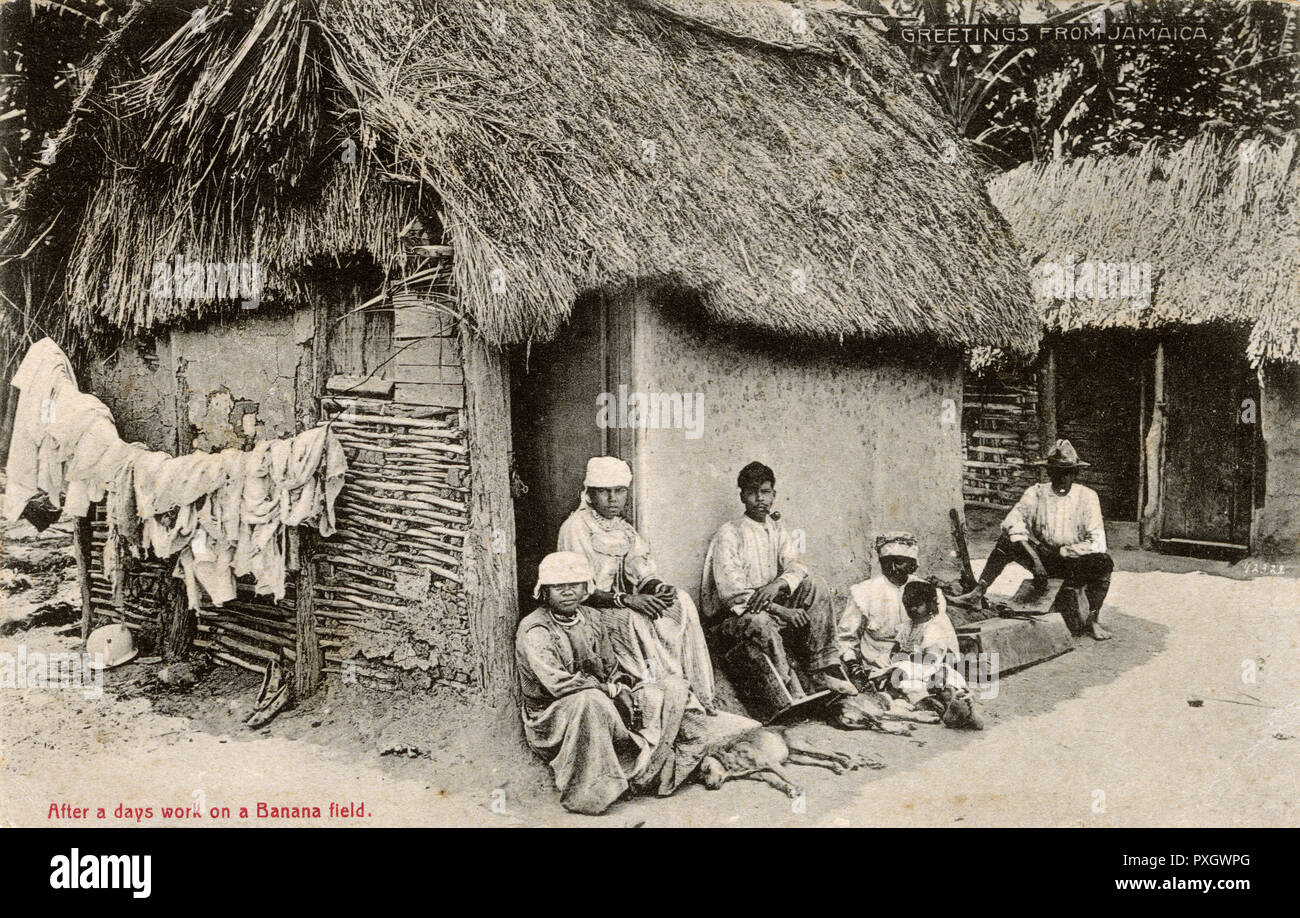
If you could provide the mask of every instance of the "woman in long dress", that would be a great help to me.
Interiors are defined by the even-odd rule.
[[[696,606],[686,592],[659,580],[648,543],[623,516],[633,475],[627,463],[615,457],[592,457],[587,465],[580,505],[560,527],[557,549],[582,554],[592,567],[595,587],[586,602],[590,607],[620,610],[610,616],[622,624],[614,631],[614,651],[626,670],[650,682],[674,675],[685,679],[694,696],[687,708],[713,712],[715,686],[713,670]]]
[[[623,669],[612,647],[611,634],[621,622],[611,629],[606,611],[583,605],[592,585],[590,567],[579,553],[559,552],[547,556],[541,564],[534,596],[544,602],[520,622],[516,638],[516,661],[523,699],[521,713],[527,742],[551,766],[564,808],[580,813],[599,814],[630,789],[640,793],[670,794],[693,774],[710,744],[755,726],[754,722],[732,715],[706,716],[701,710],[686,710],[692,694],[683,678],[669,675],[648,683]]]

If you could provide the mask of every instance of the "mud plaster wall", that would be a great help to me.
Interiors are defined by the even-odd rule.
[[[1266,460],[1265,505],[1257,514],[1254,551],[1259,554],[1283,554],[1300,553],[1300,366],[1269,364],[1262,374],[1263,401],[1261,419]]]
[[[169,343],[165,335],[154,344],[128,342],[112,353],[91,362],[85,387],[103,401],[113,414],[120,437],[129,442],[141,442],[153,449],[174,452],[176,445],[176,414],[174,408],[176,381]]]
[[[635,485],[638,526],[650,541],[662,576],[698,598],[703,558],[711,535],[722,522],[742,514],[736,483],[737,471],[750,460],[759,460],[774,468],[782,523],[792,530],[804,530],[809,567],[838,593],[875,571],[874,538],[883,531],[909,528],[921,538],[921,573],[956,577],[947,511],[962,507],[961,366],[959,353],[859,346],[844,347],[751,340],[729,331],[700,332],[701,322],[672,319],[642,297],[636,307],[634,376],[636,391],[703,393],[702,436],[687,440],[682,430],[647,429],[640,434]]]
[[[183,387],[183,409],[188,426],[189,442],[182,443],[182,452],[245,448],[254,442],[295,435],[294,381],[298,355],[292,315],[269,316],[244,313],[229,324],[212,323],[195,330],[173,332],[172,349],[177,375]]]
[[[154,343],[128,342],[112,354],[91,362],[88,387],[111,409],[123,440],[142,442],[155,449],[176,453],[178,413],[175,398],[179,390],[187,429],[181,452],[247,448],[255,441],[294,435],[294,376],[298,354],[291,315],[271,316],[242,314],[230,324],[211,323],[198,329],[165,333]]]

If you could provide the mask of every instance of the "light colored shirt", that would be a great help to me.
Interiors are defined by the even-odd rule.
[[[561,526],[558,537],[557,551],[571,551],[580,553],[586,557],[593,570],[595,589],[606,591],[633,592],[642,583],[657,576],[655,566],[651,558],[649,544],[630,523],[620,517],[607,520],[586,504],[572,513]]]
[[[899,652],[907,654],[921,653],[942,656],[949,654],[960,655],[958,639],[954,628],[945,611],[940,611],[935,617],[917,625],[908,619],[898,636]]]
[[[780,577],[794,592],[809,573],[801,559],[799,547],[784,526],[768,517],[761,525],[748,516],[724,524],[715,532],[706,555],[702,593],[707,615],[743,614],[747,604],[754,591]]]
[[[1104,524],[1097,493],[1091,489],[1075,483],[1066,495],[1058,495],[1047,482],[1028,488],[1005,518],[1002,527],[1013,542],[1033,539],[1054,549],[1063,557],[1076,557],[1092,553],[1103,553],[1107,551]]]
[[[867,665],[879,667],[888,665],[891,650],[900,637],[910,630],[911,623],[902,604],[902,587],[894,584],[882,574],[850,587],[848,599],[837,623],[837,641],[842,659],[850,659],[858,654]],[[939,598],[940,615],[946,620],[946,603],[941,592]]]

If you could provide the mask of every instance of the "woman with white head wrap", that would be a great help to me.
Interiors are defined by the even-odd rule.
[[[587,601],[591,607],[626,610],[613,644],[621,666],[650,682],[669,674],[683,677],[693,691],[692,708],[712,711],[714,691],[713,671],[697,609],[688,594],[658,579],[649,544],[623,516],[632,479],[631,468],[620,458],[604,456],[588,460],[580,505],[560,527],[557,549],[582,554],[591,564],[595,586]]]
[[[639,792],[669,795],[693,772],[710,744],[722,738],[720,731],[739,733],[754,726],[753,722],[732,716],[705,717],[703,713],[686,711],[691,691],[682,677],[669,675],[647,683],[622,668],[612,647],[609,614],[622,610],[598,610],[584,604],[592,588],[592,571],[580,553],[555,552],[542,560],[533,596],[544,603],[521,621],[516,635],[516,661],[523,700],[521,711],[527,743],[550,764],[565,808],[591,814],[602,812],[630,788]],[[626,618],[615,616],[615,628],[622,626]]]
[[[900,635],[910,630],[910,623],[902,602],[903,587],[915,577],[919,553],[917,539],[910,532],[889,532],[878,537],[875,542],[881,570],[877,576],[853,585],[838,623],[837,635],[842,659],[850,676],[860,688],[866,683],[866,672],[890,665],[890,655]],[[946,604],[941,593],[938,600],[940,613],[946,613]]]
[[[600,613],[582,604],[591,588],[592,573],[583,555],[563,552],[549,554],[541,563],[533,595],[544,602],[519,623],[516,638],[516,664],[521,686],[523,726],[528,744],[550,764],[566,810],[595,814],[603,811],[629,788],[631,778],[646,766],[651,746],[634,731],[634,709],[628,685],[620,684]]]

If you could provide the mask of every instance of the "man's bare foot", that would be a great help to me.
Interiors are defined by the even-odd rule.
[[[958,605],[979,607],[982,602],[986,588],[981,584],[967,592],[956,595],[951,595],[947,597],[947,601]]]
[[[829,690],[837,694],[852,696],[860,693],[854,684],[845,677],[839,667],[830,667],[813,674],[812,679],[814,687],[818,690]]]
[[[1089,631],[1092,637],[1098,641],[1102,641],[1110,639],[1112,635],[1100,625],[1098,621],[1094,619],[1089,626]]]

